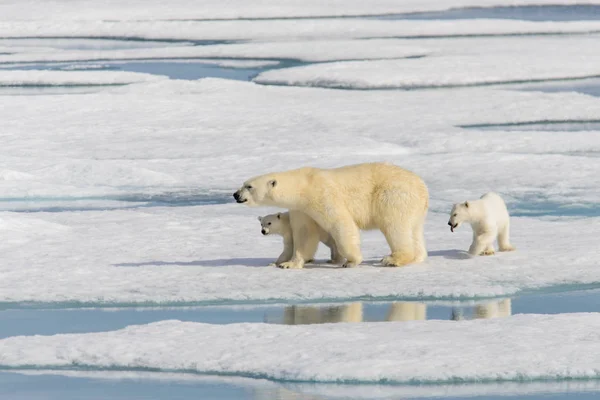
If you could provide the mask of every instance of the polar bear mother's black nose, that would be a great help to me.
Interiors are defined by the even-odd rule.
[[[240,199],[239,198],[240,196],[238,191],[234,192],[233,196],[236,201]]]

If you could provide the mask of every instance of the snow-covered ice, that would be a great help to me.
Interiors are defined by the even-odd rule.
[[[0,71],[0,86],[66,86],[89,85],[122,85],[139,82],[153,81],[167,78],[151,74],[115,71],[95,71],[91,72],[71,71],[26,70],[28,71],[16,70],[7,71]]]
[[[446,383],[490,381],[525,381],[547,379],[597,379],[600,375],[600,316],[596,312],[555,315],[519,315],[508,318],[467,321],[459,323],[452,321],[421,321],[354,324],[354,323],[290,326],[263,324],[239,324],[217,325],[167,320],[146,325],[130,326],[118,331],[83,334],[64,334],[49,336],[18,336],[0,340],[0,367],[7,369],[51,368],[60,369],[89,369],[160,370],[168,372],[197,372],[205,374],[224,374],[289,381],[343,382],[352,383]]]
[[[171,1],[168,8],[164,8],[164,3],[158,0],[144,1],[139,0],[124,2],[117,0],[89,0],[79,1],[77,7],[66,7],[64,1],[43,2],[43,7],[38,0],[10,0],[4,1],[0,7],[0,20],[31,20],[36,21],[49,19],[61,21],[79,19],[87,21],[92,20],[104,20],[207,19],[266,18],[291,17],[334,16],[371,15],[445,10],[453,8],[468,7],[483,7],[506,6],[506,1],[500,0],[414,0],[398,2],[393,0],[377,0],[366,3],[358,0],[338,0],[325,3],[317,0],[288,0],[284,2],[275,0],[263,1],[251,4],[243,0],[235,0],[224,2],[217,0],[204,1],[200,8],[194,0],[181,0]],[[511,0],[510,5],[551,5],[600,4],[593,0]]]
[[[453,305],[460,300],[497,312],[523,294],[545,301],[548,293],[600,287],[598,260],[600,169],[599,98],[576,92],[547,93],[515,83],[579,81],[600,75],[598,51],[600,21],[524,21],[505,19],[419,20],[379,19],[372,16],[473,7],[507,6],[503,0],[317,1],[204,1],[201,8],[192,0],[150,1],[82,0],[76,6],[64,1],[11,0],[0,3],[0,140],[2,147],[0,161],[0,308],[12,308],[16,317],[30,306],[34,315],[46,308],[155,308],[217,305],[240,308],[285,304],[284,317],[263,323],[208,324],[173,320],[173,313],[135,322],[115,319],[77,334],[15,336],[0,340],[0,370],[31,374],[45,373],[94,377],[218,382],[250,388],[257,397],[309,396],[370,398],[536,394],[546,391],[599,390],[599,313],[578,313],[581,304],[555,310],[550,300],[532,311],[563,312],[555,315],[519,314],[533,309],[511,308],[512,317],[453,321],[401,317],[374,323],[367,312],[349,320],[363,322],[286,326],[286,310],[333,303],[345,310],[369,300]],[[330,167],[369,161],[389,161],[417,172],[429,186],[431,199],[425,230],[429,259],[423,264],[387,269],[377,262],[390,250],[381,232],[362,232],[363,266],[349,270],[326,264],[327,248],[320,247],[316,263],[298,271],[268,267],[282,249],[281,237],[262,237],[256,217],[276,210],[234,204],[232,194],[245,179],[258,174],[303,166]],[[511,240],[518,250],[489,257],[468,257],[471,231],[467,225],[452,234],[446,224],[452,203],[476,198],[490,189],[502,194],[512,215]],[[197,63],[199,69],[240,68],[240,75],[259,73],[251,83],[221,79],[177,80],[161,75],[103,70],[135,67],[145,61],[176,69],[176,63]],[[7,96],[9,90],[61,89],[94,86],[97,92],[65,95]],[[509,5],[600,4],[590,0],[514,0]],[[65,326],[36,332],[69,332]],[[16,329],[4,336],[32,331]]]
[[[14,240],[32,245],[25,258],[19,243],[4,242],[0,301],[79,302],[114,304],[331,299],[386,296],[443,298],[501,296],[557,286],[600,283],[596,262],[597,218],[575,219],[514,218],[513,234],[518,252],[464,261],[459,250],[466,250],[470,240],[469,228],[453,234],[445,228],[451,203],[479,196],[491,188],[503,194],[513,212],[546,201],[592,208],[599,194],[599,158],[587,154],[600,151],[600,135],[586,132],[502,132],[466,130],[457,126],[481,123],[594,119],[597,115],[597,99],[580,94],[527,92],[478,88],[460,91],[355,92],[262,86],[245,82],[205,79],[197,82],[164,80],[116,88],[94,94],[11,99],[0,111],[5,124],[1,135],[6,156],[1,160],[4,210],[43,209],[44,204],[79,212],[30,213],[3,213],[3,228]],[[419,172],[431,188],[431,211],[426,232],[431,257],[426,265],[393,270],[369,265],[355,270],[316,268],[292,272],[263,267],[279,255],[281,242],[260,237],[256,216],[273,210],[245,208],[236,204],[187,207],[142,207],[144,200],[122,198],[126,194],[165,195],[175,202],[183,194],[209,192],[222,202],[232,201],[231,194],[247,177],[267,171],[292,168],[307,164],[324,167],[385,159]],[[379,232],[364,233],[363,252],[373,263],[389,250]],[[28,224],[50,225],[48,229],[20,229]],[[481,177],[481,171],[500,171]],[[112,210],[84,211],[91,208]]]
[[[600,57],[595,50],[600,36],[593,36],[586,39],[564,38],[509,39],[503,38],[463,39],[417,42],[432,47],[433,56],[415,59],[395,60],[377,60],[327,63],[268,71],[263,72],[253,79],[256,83],[307,86],[332,87],[353,89],[420,88],[465,86],[551,80],[564,80],[600,76]],[[485,57],[480,56],[482,52],[488,52]],[[561,57],[556,57],[557,50],[561,53]],[[520,52],[514,52],[514,47],[518,47]],[[510,64],[504,61],[510,56]]]
[[[314,62],[353,59],[379,59],[417,57],[428,55],[431,51],[423,46],[419,46],[408,40],[392,39],[373,39],[369,40],[324,40],[254,43],[212,45],[208,46],[173,46],[161,48],[90,51],[82,50],[55,52],[32,52],[4,55],[0,55],[0,63],[49,62],[112,60],[141,60],[191,58],[242,58],[290,59]],[[245,60],[232,60],[239,63]]]
[[[284,20],[253,21],[249,20],[223,21],[110,21],[102,20],[82,21],[77,19],[68,21],[4,21],[0,20],[0,35],[5,38],[38,38],[72,38],[121,39],[125,38],[149,40],[148,45],[144,46],[144,41],[138,43],[137,47],[155,47],[153,40],[200,41],[260,41],[345,39],[402,37],[407,38],[440,37],[536,35],[579,35],[600,32],[600,21],[576,21],[572,22],[558,21],[539,22],[514,20],[480,19],[444,21],[384,20],[364,19],[312,19],[288,21]],[[126,43],[116,46],[118,48],[130,46]],[[98,47],[92,44],[87,48]]]
[[[322,265],[298,271],[286,271],[266,266],[279,255],[282,245],[279,238],[262,238],[257,220],[258,211],[235,204],[213,206],[150,208],[105,212],[84,212],[37,214],[5,214],[1,229],[11,240],[1,244],[5,262],[0,268],[0,302],[41,302],[84,303],[100,305],[138,305],[283,301],[397,297],[406,298],[444,298],[504,296],[535,290],[582,284],[600,284],[600,275],[596,258],[597,218],[574,221],[540,221],[530,218],[513,218],[513,240],[519,251],[491,257],[468,258],[466,254],[471,234],[468,227],[452,234],[447,228],[447,214],[432,214],[425,228],[430,257],[426,264],[398,269],[384,268],[375,263],[390,250],[379,232],[364,233],[362,249],[368,262],[360,268],[349,270]],[[319,260],[325,260],[325,248],[320,249]],[[27,257],[22,256],[23,246],[28,246]]]

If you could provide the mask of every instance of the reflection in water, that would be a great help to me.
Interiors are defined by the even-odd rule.
[[[324,397],[307,394],[300,392],[296,392],[283,387],[272,388],[253,388],[253,394],[252,399],[255,400],[322,400],[326,398]]]
[[[408,321],[427,320],[427,304],[420,302],[394,302],[390,303],[384,315],[376,315],[374,319],[366,306],[361,302],[349,303],[326,306],[292,305],[284,307],[283,318],[276,318],[272,320],[265,315],[265,322],[278,323],[289,325],[319,324],[328,323],[351,323],[373,321]],[[512,314],[511,299],[506,299],[482,303],[468,307],[453,307],[444,315],[440,315],[439,310],[429,319],[447,319],[456,321],[474,319],[483,319],[507,317]]]
[[[401,321],[422,320],[426,319],[426,303],[408,302],[395,302],[390,305],[385,321]]]
[[[294,305],[285,307],[284,312],[284,324],[289,325],[314,324],[325,323],[348,322],[362,322],[363,316],[363,307],[361,301],[347,304],[326,307],[310,306],[298,306]]]
[[[507,317],[512,315],[512,310],[511,299],[504,299],[499,301],[491,301],[483,304],[479,304],[474,307],[472,317],[470,318],[465,318],[463,310],[457,308],[453,308],[452,313],[451,320],[480,319],[486,319]]]

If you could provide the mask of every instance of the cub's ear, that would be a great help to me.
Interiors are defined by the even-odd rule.
[[[258,219],[261,223],[263,218],[262,216],[258,216]]]
[[[281,213],[278,213],[277,216],[278,219],[281,219]]]
[[[469,205],[468,201],[465,201],[464,206],[465,204],[465,208],[466,206],[468,209]]]
[[[268,185],[271,187],[275,187],[277,185],[277,181],[276,180],[272,180],[268,182]]]

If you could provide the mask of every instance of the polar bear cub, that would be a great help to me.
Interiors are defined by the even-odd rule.
[[[283,237],[284,247],[283,251],[276,261],[270,265],[279,265],[292,259],[294,251],[294,245],[289,212],[271,214],[264,216],[259,216],[258,219],[261,224],[261,232],[263,235],[276,234]],[[314,228],[319,237],[319,241],[323,243],[330,248],[330,253],[331,259],[327,261],[328,263],[339,264],[343,262],[343,259],[339,253],[336,245],[331,235],[314,223]],[[313,260],[307,260],[308,263]]]
[[[480,197],[480,199],[461,203],[457,203],[453,205],[450,215],[450,219],[448,223],[452,232],[464,222],[470,223],[473,231],[473,241],[469,249],[469,253],[474,256],[481,255],[494,255],[493,241],[497,239],[500,251],[512,251],[516,249],[509,243],[509,214],[504,201],[499,195],[493,192],[488,192]]]

